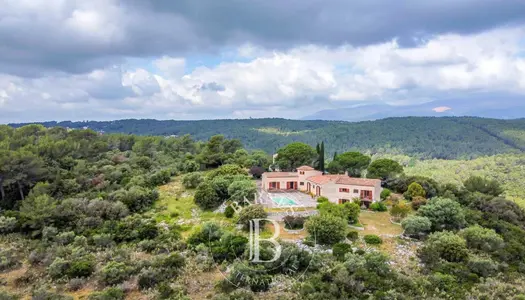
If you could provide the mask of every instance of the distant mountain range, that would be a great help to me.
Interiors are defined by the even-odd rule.
[[[489,118],[506,119],[525,118],[525,96],[517,95],[503,97],[499,95],[483,94],[467,98],[451,98],[444,100],[438,100],[416,105],[400,106],[389,105],[385,103],[358,102],[350,107],[333,109],[322,110],[314,114],[301,118],[304,120],[328,120],[357,121],[376,120],[391,117],[422,116],[469,116]]]

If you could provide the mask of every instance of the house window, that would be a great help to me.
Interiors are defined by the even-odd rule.
[[[372,200],[372,191],[366,190],[362,190],[361,193],[361,199],[365,199]]]
[[[306,173],[304,171],[300,171],[300,175],[304,175]]]
[[[359,190],[358,189],[354,189],[353,192],[355,194],[359,194]]]
[[[300,185],[303,186],[304,186],[304,182],[300,182]]]
[[[348,199],[339,199],[339,204],[343,204],[351,201]]]
[[[340,187],[339,192],[345,193],[349,193],[351,191],[347,188],[341,188]]]
[[[279,185],[281,185],[277,182],[270,182],[269,184],[269,188],[272,189],[279,189]]]

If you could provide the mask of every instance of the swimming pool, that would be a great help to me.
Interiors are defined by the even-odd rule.
[[[295,201],[287,197],[281,196],[277,196],[279,197],[273,197],[271,198],[272,202],[278,206],[296,206],[297,204]]]

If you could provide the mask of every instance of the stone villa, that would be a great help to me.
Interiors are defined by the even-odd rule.
[[[324,174],[320,171],[308,166],[297,167],[296,172],[267,172],[262,175],[262,188],[266,191],[288,191],[297,190],[310,193],[317,197],[322,196],[327,197],[331,202],[340,204],[351,201],[355,198],[360,198],[366,206],[373,202],[380,201],[381,185],[381,181],[377,179],[354,178],[347,175],[334,175]]]

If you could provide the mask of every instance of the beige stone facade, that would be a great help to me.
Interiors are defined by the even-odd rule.
[[[381,181],[377,179],[354,178],[347,175],[326,175],[308,166],[298,167],[297,172],[267,172],[262,175],[262,188],[267,191],[278,190],[298,190],[310,193],[318,197],[321,196],[327,197],[331,202],[338,203],[343,203],[358,198],[362,200],[366,203],[380,201],[381,185]]]

